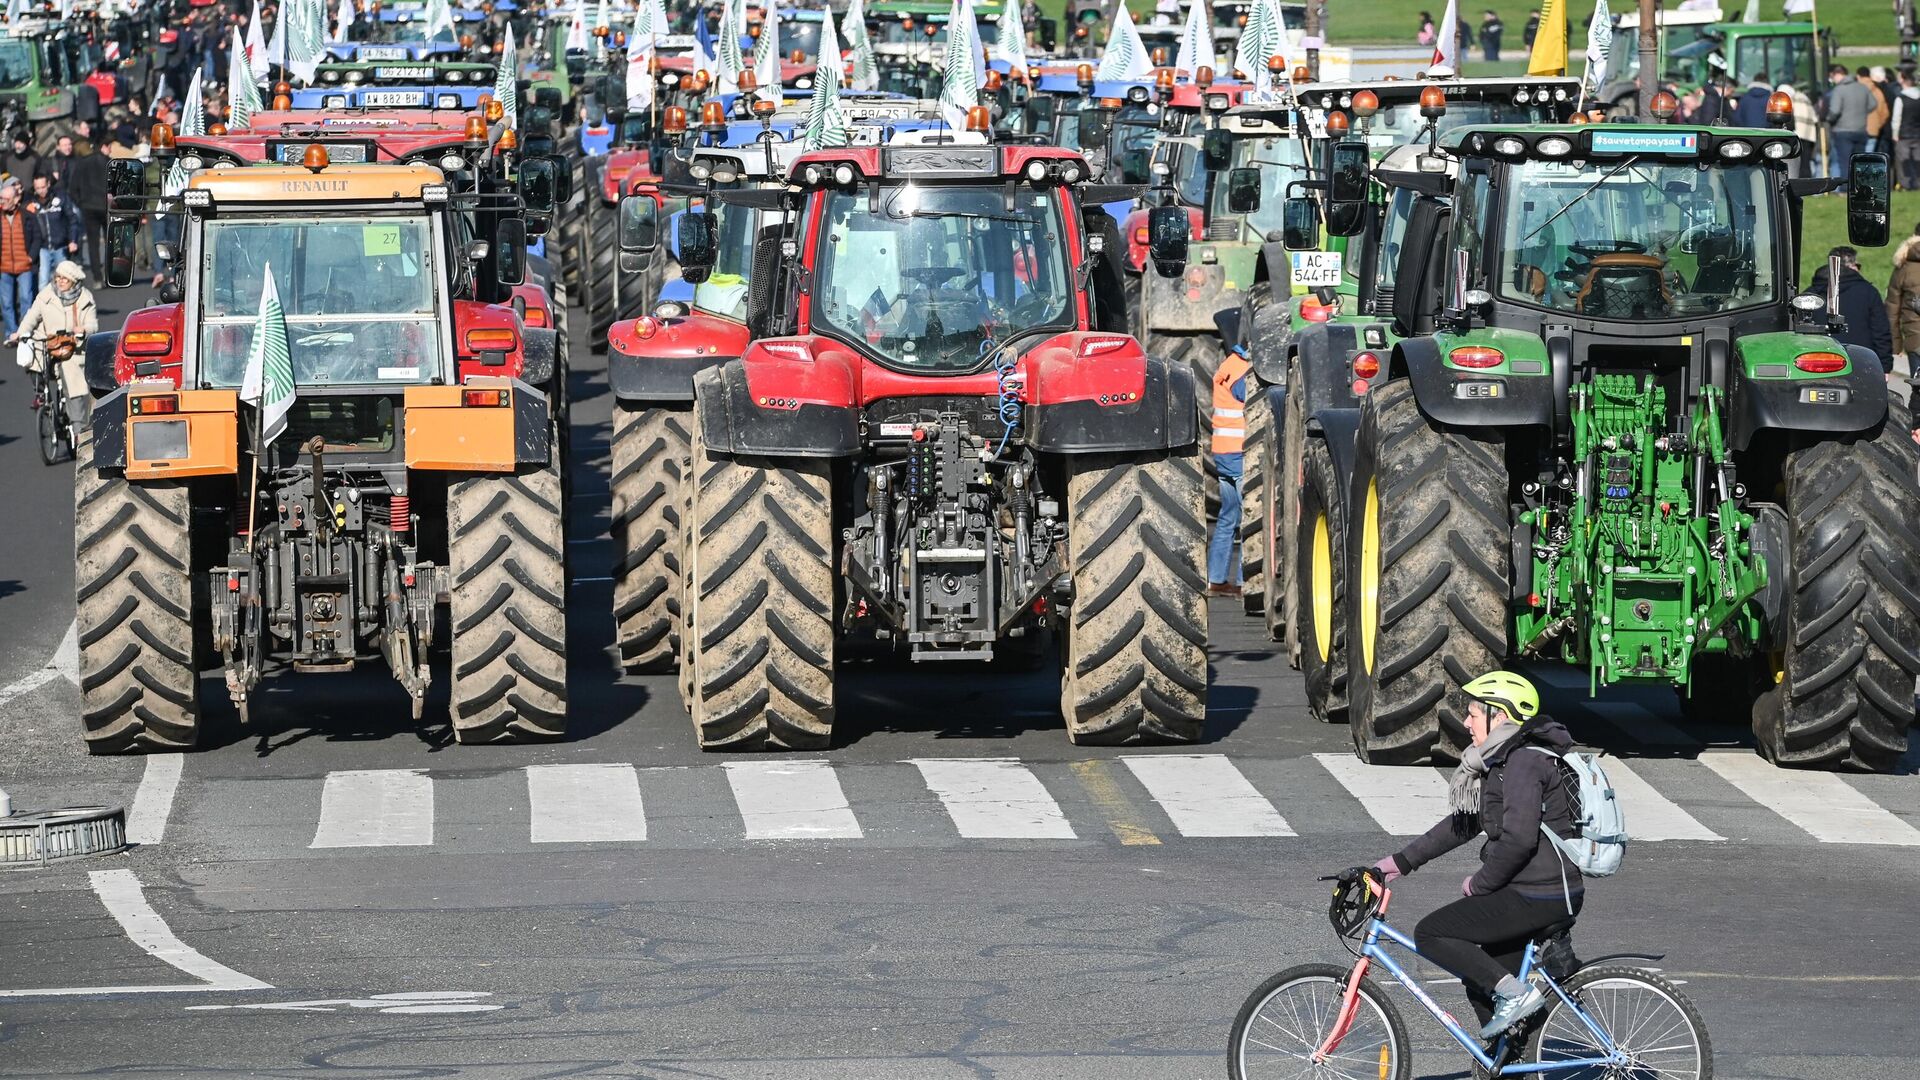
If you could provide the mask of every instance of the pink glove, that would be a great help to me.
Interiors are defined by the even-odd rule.
[[[1392,856],[1388,856],[1373,864],[1373,868],[1381,872],[1384,883],[1390,883],[1403,876],[1399,869],[1396,861]]]
[[[1471,884],[1472,880],[1472,876],[1470,875],[1462,880],[1462,895],[1465,897],[1470,897],[1474,895]]]

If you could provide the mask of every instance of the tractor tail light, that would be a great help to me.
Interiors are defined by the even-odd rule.
[[[517,336],[511,329],[499,328],[482,328],[468,331],[465,340],[468,352],[475,354],[486,352],[510,352],[518,345]]]
[[[133,399],[132,408],[135,414],[145,416],[178,414],[179,400],[178,395],[164,394],[137,397]]]
[[[500,389],[465,389],[462,393],[462,405],[466,407],[498,407],[506,405],[508,400],[506,392]]]
[[[1133,243],[1144,246],[1149,244],[1150,240],[1150,235],[1148,227],[1144,226],[1139,226],[1134,230]]]
[[[126,333],[122,339],[122,349],[128,356],[151,356],[168,354],[172,350],[173,336],[171,331],[134,331]]]
[[[1845,369],[1848,363],[1847,357],[1843,354],[1831,352],[1814,352],[1799,355],[1795,361],[1795,367],[1802,371],[1815,374],[1835,374]]]
[[[1101,355],[1119,350],[1133,342],[1133,338],[1116,336],[1090,336],[1082,340],[1079,350],[1079,358],[1085,358]]]
[[[1322,304],[1310,295],[1303,298],[1299,309],[1300,317],[1309,322],[1324,323],[1329,321],[1334,311],[1333,305]]]
[[[1354,359],[1352,365],[1353,374],[1360,380],[1370,380],[1376,377],[1380,371],[1380,362],[1376,355],[1370,352],[1361,352]]]
[[[1456,366],[1474,369],[1492,368],[1503,362],[1504,356],[1499,350],[1487,347],[1470,346],[1453,349],[1450,354],[1451,362]]]

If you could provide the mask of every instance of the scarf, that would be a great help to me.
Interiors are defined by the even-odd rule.
[[[78,282],[69,289],[61,289],[56,282],[54,289],[57,298],[63,303],[71,305],[76,303],[80,297],[82,287]]]
[[[1480,745],[1467,747],[1449,783],[1449,800],[1451,809],[1456,813],[1476,815],[1480,812],[1482,781],[1488,770],[1486,758],[1501,746],[1520,732],[1520,726],[1502,718],[1489,732],[1487,739]]]

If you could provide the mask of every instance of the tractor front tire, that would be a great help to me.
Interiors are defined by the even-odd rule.
[[[91,754],[112,754],[187,750],[196,744],[200,723],[193,611],[189,486],[180,482],[130,482],[119,476],[103,477],[94,469],[91,434],[82,429],[76,455],[76,627],[85,743]]]
[[[836,594],[830,464],[822,460],[735,456],[706,447],[696,408],[692,439],[689,587],[682,606],[688,611],[690,641],[684,646],[692,668],[682,676],[691,693],[690,709],[702,750],[820,750],[831,743],[835,708],[833,603]]]
[[[1308,440],[1304,451],[1296,543],[1298,562],[1294,578],[1299,595],[1300,618],[1298,624],[1299,654],[1310,714],[1324,722],[1344,720],[1347,708],[1346,595],[1345,537],[1346,504],[1338,483],[1329,448],[1323,438]]]
[[[1197,444],[1144,457],[1089,455],[1069,460],[1068,549],[1074,600],[1069,610],[1062,660],[1062,709],[1071,742],[1100,745],[1197,741],[1204,727],[1208,676],[1208,626],[1205,525],[1201,512],[1204,478]]]
[[[622,666],[631,673],[672,671],[677,661],[678,640],[677,625],[681,604],[680,530],[681,482],[688,463],[691,414],[683,409],[616,406],[614,411],[611,537],[615,546],[614,587],[615,640]]]
[[[1357,755],[1374,764],[1416,764],[1455,761],[1467,743],[1463,684],[1503,663],[1507,656],[1510,543],[1508,474],[1502,437],[1496,429],[1447,427],[1429,420],[1418,408],[1410,381],[1398,380],[1377,388],[1363,402],[1348,500],[1347,633],[1351,730]]]
[[[1244,610],[1250,616],[1264,616],[1276,574],[1270,572],[1270,520],[1267,515],[1273,498],[1269,446],[1275,434],[1267,391],[1250,372],[1248,378],[1248,395],[1244,408],[1245,433],[1241,487],[1241,515],[1238,531],[1240,550]]]
[[[1284,408],[1270,444],[1272,449],[1269,461],[1274,479],[1268,512],[1274,515],[1268,534],[1278,549],[1272,561],[1276,573],[1264,621],[1269,639],[1284,644],[1290,665],[1298,669],[1302,664],[1299,626],[1302,585],[1295,576],[1300,564],[1298,547],[1304,445],[1306,441],[1306,393],[1299,363],[1289,362]]]
[[[1910,439],[1907,407],[1892,399],[1880,428],[1853,438],[1835,438],[1790,453],[1784,468],[1791,568],[1774,568],[1789,575],[1781,680],[1755,706],[1753,725],[1760,754],[1779,765],[1884,772],[1893,770],[1907,749],[1908,729],[1915,724],[1915,678],[1920,675],[1920,489],[1916,488],[1916,447]]]
[[[451,482],[447,494],[452,674],[450,698],[453,731],[459,743],[492,743],[554,738],[564,735],[567,699],[566,570],[561,483],[556,469],[545,466],[513,474],[471,476]]]

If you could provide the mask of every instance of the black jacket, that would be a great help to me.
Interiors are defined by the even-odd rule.
[[[1846,324],[1846,330],[1835,334],[1835,338],[1843,342],[1872,349],[1881,360],[1883,371],[1890,368],[1893,354],[1892,335],[1883,300],[1878,291],[1856,270],[1847,267],[1841,274],[1839,291],[1840,313]],[[1824,295],[1827,289],[1827,267],[1822,267],[1814,273],[1810,287],[1811,291]]]
[[[1523,896],[1538,899],[1561,899],[1565,891],[1577,896],[1584,891],[1579,869],[1565,861],[1539,830],[1543,820],[1562,838],[1576,837],[1575,808],[1556,757],[1525,746],[1538,746],[1561,754],[1572,746],[1571,736],[1560,723],[1538,715],[1488,757],[1488,772],[1483,781],[1479,815],[1450,815],[1393,856],[1403,873],[1408,873],[1486,832],[1487,839],[1480,852],[1481,866],[1470,881],[1473,895],[1487,895],[1510,885]]]
[[[68,192],[83,214],[105,215],[106,211],[109,159],[101,149],[76,156],[70,168],[66,183]]]

